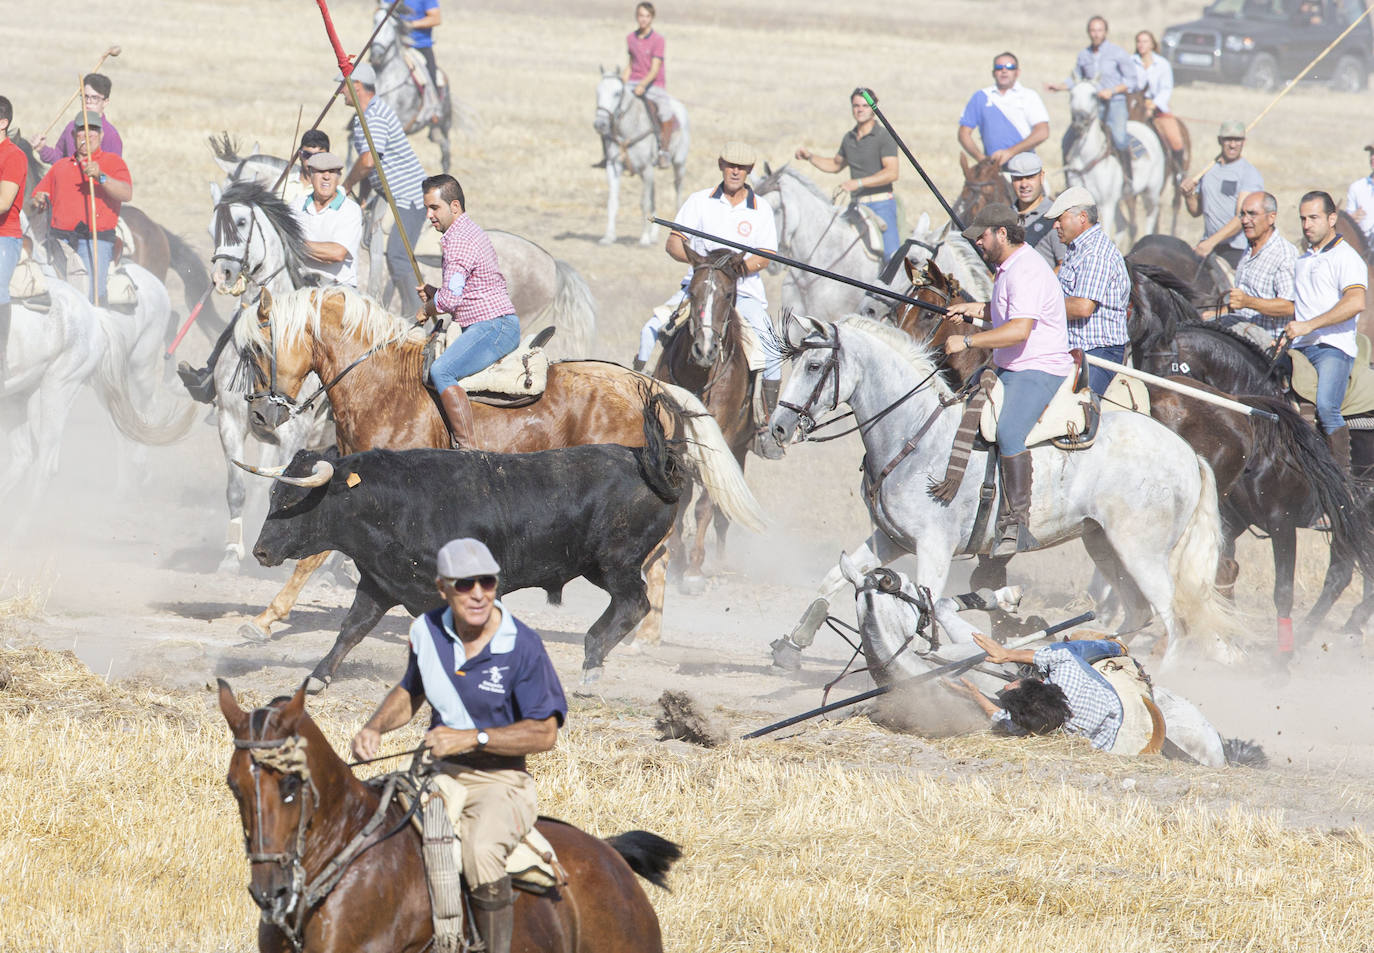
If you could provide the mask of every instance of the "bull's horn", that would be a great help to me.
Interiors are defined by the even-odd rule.
[[[235,465],[248,472],[258,475],[270,478],[275,478],[280,477],[284,472],[287,466],[283,465],[274,467],[258,467],[234,460]]]
[[[304,487],[316,487],[326,485],[332,479],[334,468],[330,461],[320,460],[315,463],[311,474],[303,477],[290,477],[282,475],[285,467],[258,468],[234,461],[241,468],[259,475],[266,476],[289,485]]]

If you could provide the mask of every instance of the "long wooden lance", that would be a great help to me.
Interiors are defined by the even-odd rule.
[[[758,729],[742,736],[745,740],[757,738],[835,710],[853,705],[888,693],[898,689],[904,689],[942,677],[951,677],[961,674],[986,660],[987,652],[978,652],[968,657],[911,677],[824,705]],[[1095,612],[1089,611],[1080,615],[1047,628],[1007,642],[1003,648],[1014,649],[1054,635],[1062,631],[1095,619]]]
[[[55,117],[44,130],[38,138],[45,138],[58,122],[65,117],[72,102],[79,96],[84,97],[84,78],[83,83],[76,94],[69,98],[60,109]],[[106,50],[90,73],[97,73],[106,58],[119,56],[122,51],[121,46],[113,45]]]
[[[754,255],[865,290],[872,294],[902,302],[942,316],[951,316],[952,312],[947,308],[929,303],[882,286],[870,284],[780,255],[774,252],[758,249],[667,220],[654,217],[650,221],[676,231]],[[1084,355],[1087,363],[1106,369],[1246,415],[1277,421],[1279,417],[1272,412],[1194,388],[1139,370],[1089,355]],[[991,324],[981,319],[958,315],[962,319],[980,328],[988,328]]]
[[[89,278],[91,285],[91,299],[93,304],[99,307],[99,281],[100,269],[97,224],[97,212],[95,191],[98,184],[97,177],[93,175],[87,175],[90,223],[91,272]],[[83,126],[81,134],[89,144],[89,118],[84,95],[84,77],[78,76],[78,94],[82,96],[82,116]],[[86,160],[89,164],[93,160],[88,146]]]
[[[861,89],[861,95],[922,179],[946,212],[958,231],[962,232],[965,226],[928,175],[878,106],[876,98],[866,89]]]
[[[353,106],[369,150],[373,157],[374,165],[383,194],[393,214],[394,226],[399,233],[418,284],[423,284],[423,277],[410,240],[404,228],[383,168],[380,155],[376,149],[353,82],[349,79],[355,66],[345,53],[334,26],[327,5],[327,0],[317,0],[328,37],[335,53],[348,95]]]

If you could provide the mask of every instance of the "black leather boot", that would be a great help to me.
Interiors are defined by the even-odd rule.
[[[763,419],[758,421],[754,444],[755,453],[767,459],[781,459],[785,453],[785,448],[774,439],[769,430],[768,423],[779,401],[780,380],[760,380],[761,390]]]
[[[474,922],[478,932],[484,941],[487,953],[510,953],[514,922],[513,897],[510,879],[506,877],[498,881],[473,888],[471,894]]]

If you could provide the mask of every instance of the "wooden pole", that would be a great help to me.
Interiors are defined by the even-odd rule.
[[[66,113],[75,97],[69,97],[59,111],[56,117],[48,126],[38,138],[45,138],[52,129]],[[98,61],[95,67],[88,72],[97,72],[105,59],[112,56],[117,57],[122,51],[120,46],[115,45],[108,48]],[[84,91],[84,73],[82,84],[79,88],[76,96],[81,96]]]
[[[99,258],[96,203],[95,190],[98,184],[95,176],[88,175],[88,201],[90,221],[91,272],[89,276],[92,303],[98,307],[100,303],[99,288]],[[82,112],[83,124],[82,135],[87,137],[89,130],[89,118],[84,99],[84,76],[78,76],[78,95],[82,96]],[[92,162],[92,158],[88,148],[86,163]]]

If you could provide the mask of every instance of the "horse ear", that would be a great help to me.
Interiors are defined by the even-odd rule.
[[[709,256],[699,254],[688,244],[684,241],[683,248],[689,264],[695,268],[700,266],[706,262]]]
[[[270,319],[272,304],[272,297],[268,289],[264,287],[260,292],[258,314],[259,320],[265,320]]]
[[[944,284],[948,280],[933,258],[927,264],[927,272],[933,284]]]
[[[260,154],[260,146],[258,142],[254,142],[252,149],[250,151],[249,155],[256,155]]]
[[[765,178],[769,177],[773,174],[769,163],[766,159],[763,164],[763,172]]]
[[[281,723],[295,727],[305,712],[305,706],[306,692],[309,681],[308,677],[301,684],[289,701],[280,709]]]
[[[789,347],[795,349],[800,347],[806,336],[807,332],[805,326],[793,311],[789,308],[783,313],[783,336],[786,343]]]
[[[842,551],[839,558],[839,567],[844,577],[856,590],[860,588],[863,583],[863,576],[860,572],[857,566],[846,553]]]
[[[220,709],[233,733],[237,736],[241,731],[247,716],[235,700],[231,686],[221,677],[218,681],[218,697]]]
[[[928,234],[931,224],[929,213],[923,211],[920,216],[914,233],[918,233],[922,235]]]
[[[212,197],[212,205],[219,205],[223,192],[219,184],[211,182],[210,185],[210,193]]]
[[[909,282],[915,284],[917,275],[915,267],[912,261],[908,258],[903,260],[903,267]]]

